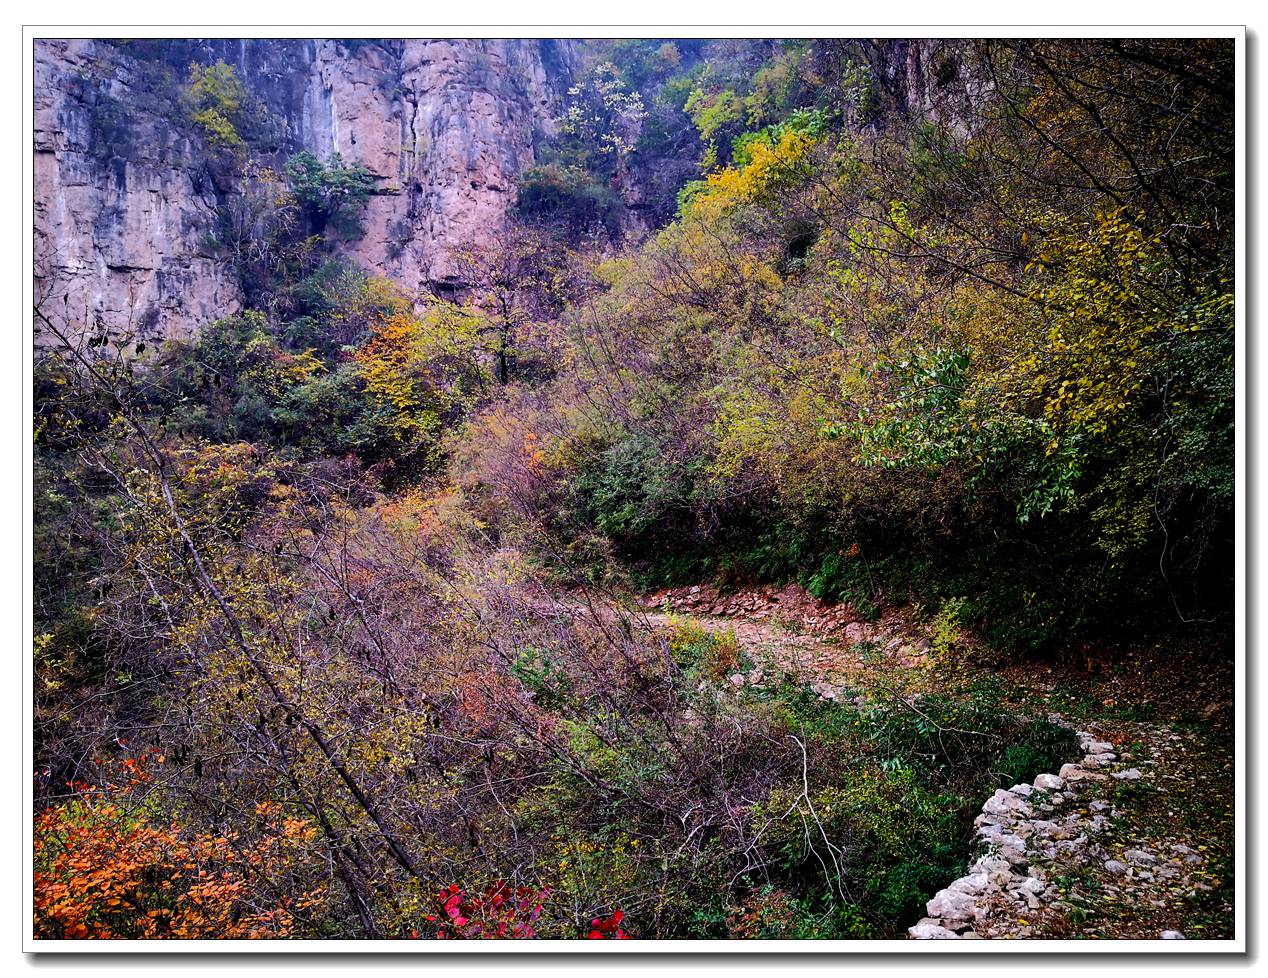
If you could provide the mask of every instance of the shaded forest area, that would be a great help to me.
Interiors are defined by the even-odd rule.
[[[1232,660],[1234,564],[1234,43],[1223,39],[921,42],[807,41],[589,41],[551,140],[522,175],[512,220],[464,250],[459,292],[418,296],[343,257],[373,183],[355,161],[296,154],[274,167],[255,150],[267,123],[230,65],[194,65],[181,85],[185,125],[244,187],[210,243],[238,269],[248,307],[183,339],[141,340],[104,325],[68,331],[37,308],[35,523],[36,936],[78,938],[878,938],[900,936],[969,861],[973,818],[992,791],[1058,768],[1078,752],[1052,701],[1019,694],[1007,675],[1095,662],[1132,684],[1135,669],[1222,668]],[[858,663],[844,694],[825,699],[736,630],[646,608],[649,593],[704,583],[728,594],[795,584],[866,629],[899,623],[921,654],[899,661],[875,638],[833,638],[824,648]],[[1103,688],[1089,710],[1114,712]]]

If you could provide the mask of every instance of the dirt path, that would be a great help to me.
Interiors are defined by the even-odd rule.
[[[1004,686],[1009,703],[1020,709],[1054,715],[1113,745],[1112,757],[1057,806],[1039,797],[1035,814],[1040,831],[1027,830],[1026,871],[1040,883],[983,907],[974,932],[989,938],[1228,938],[1233,936],[1233,779],[1231,677],[1227,664],[1200,654],[1164,649],[1102,664],[1103,668],[1078,668],[1070,663],[1025,664],[994,668],[955,663],[958,682],[978,674]],[[848,607],[822,605],[800,588],[763,588],[726,596],[703,586],[661,592],[644,601],[644,614],[651,627],[666,627],[686,616],[709,631],[733,630],[750,666],[731,678],[736,685],[766,682],[771,675],[797,676],[827,700],[901,674],[914,690],[939,688],[942,668],[921,629],[895,612],[873,623],[861,619]]]
[[[830,689],[852,682],[872,671],[916,669],[928,663],[929,642],[898,613],[871,622],[856,613],[849,605],[825,605],[796,584],[779,588],[768,586],[722,596],[708,585],[657,592],[643,601],[644,613],[650,623],[662,627],[685,615],[711,631],[731,630],[739,644],[761,668],[806,679]]]

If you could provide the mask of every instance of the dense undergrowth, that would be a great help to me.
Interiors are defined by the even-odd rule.
[[[728,679],[754,652],[685,621],[660,631],[620,609],[619,592],[712,578],[726,586],[793,580],[867,618],[899,604],[921,607],[936,652],[967,628],[1000,653],[1045,653],[1073,639],[1231,622],[1233,453],[1232,48],[1221,42],[954,42],[929,48],[928,90],[899,92],[872,44],[622,43],[602,49],[561,110],[560,137],[523,178],[517,225],[463,255],[470,297],[413,296],[338,256],[369,190],[356,165],[298,157],[272,168],[233,127],[246,102],[224,67],[191,72],[191,119],[244,188],[214,243],[237,263],[251,308],[178,342],[48,327],[36,369],[36,929],[39,936],[839,938],[897,936],[965,865],[972,817],[989,791],[1058,767],[1075,752],[1070,733],[978,684],[950,683],[936,696],[882,671],[853,699],[823,702],[791,675],[737,691]],[[663,226],[635,240],[622,190],[641,181]],[[657,155],[689,163],[663,186],[645,172]]]

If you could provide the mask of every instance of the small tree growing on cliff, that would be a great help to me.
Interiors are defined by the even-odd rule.
[[[233,66],[219,60],[213,65],[193,63],[189,66],[189,80],[183,99],[192,122],[199,127],[212,147],[229,151],[237,155],[245,153],[246,143],[238,131],[247,97],[247,93]]]
[[[622,172],[640,134],[646,111],[640,94],[627,88],[617,68],[609,62],[602,62],[594,67],[582,83],[569,89],[565,113],[559,121],[560,132],[565,136],[565,148],[590,172],[605,176],[613,176]]]
[[[290,188],[317,233],[323,233],[328,226],[334,228],[344,239],[357,237],[363,232],[360,217],[373,191],[376,177],[360,162],[345,166],[340,155],[336,152],[324,163],[310,152],[303,151],[291,157],[285,165],[285,174]]]

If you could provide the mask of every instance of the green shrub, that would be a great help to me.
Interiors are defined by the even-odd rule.
[[[671,655],[678,666],[693,675],[698,674],[716,682],[722,681],[741,666],[740,648],[734,631],[729,629],[716,632],[709,631],[690,619],[672,619],[669,646]]]
[[[825,555],[814,572],[803,575],[804,587],[821,600],[833,603],[852,603],[858,613],[869,620],[874,620],[879,612],[875,599],[876,595],[871,573],[865,561],[854,548],[853,556],[848,552],[835,552]]]
[[[568,689],[568,679],[566,671],[551,656],[549,651],[530,646],[522,651],[510,667],[510,673],[522,682],[527,689],[533,693],[535,704],[546,709],[556,709],[566,701]]]
[[[572,494],[583,523],[593,526],[620,546],[629,547],[637,543],[640,549],[650,549],[645,544],[661,539],[672,539],[689,515],[693,486],[690,472],[679,469],[666,454],[662,444],[647,435],[633,434],[617,440],[593,456],[573,480]]]
[[[924,900],[963,871],[967,852],[968,827],[962,822],[963,798],[920,785],[916,772],[909,769],[889,771],[874,765],[859,765],[838,785],[813,791],[809,799],[797,795],[798,788],[779,788],[760,806],[759,813],[771,816],[792,812],[773,823],[767,834],[771,848],[780,853],[782,867],[796,880],[807,874],[821,882],[811,885],[810,892],[861,894],[870,916],[889,930],[918,915]],[[824,878],[824,866],[832,868]]]
[[[322,233],[327,226],[333,227],[343,238],[355,238],[363,232],[360,216],[374,191],[377,178],[360,163],[345,164],[337,152],[324,163],[306,150],[288,158],[284,171],[290,189],[305,211],[317,232]]]
[[[743,166],[751,162],[752,148],[758,141],[773,147],[777,146],[786,132],[798,132],[817,138],[825,134],[828,127],[828,116],[822,109],[798,109],[781,122],[766,127],[758,131],[743,133],[733,141],[731,153],[733,163],[738,166]]]
[[[1004,750],[998,764],[1002,787],[1028,782],[1041,773],[1057,771],[1065,763],[1075,758],[1077,751],[1077,740],[1072,731],[1065,727],[1040,718],[1027,724],[1022,730],[1018,742],[1008,745]]]
[[[576,233],[599,229],[613,235],[619,233],[625,207],[614,191],[599,182],[583,168],[547,164],[526,169],[519,177],[516,210],[523,219],[534,223],[563,225]]]
[[[945,600],[931,624],[931,646],[935,653],[943,655],[953,652],[961,638],[962,613],[966,601],[961,598],[950,598]]]

